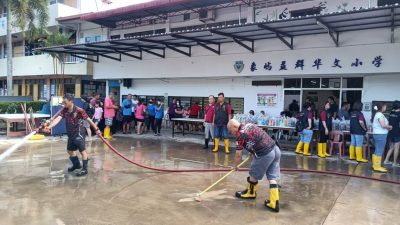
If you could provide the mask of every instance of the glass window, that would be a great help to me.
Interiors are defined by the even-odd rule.
[[[302,81],[302,87],[305,88],[320,88],[320,78],[304,78]]]
[[[363,88],[363,78],[361,77],[355,77],[351,78],[343,78],[343,83],[342,87],[345,88]]]
[[[321,84],[321,88],[340,88],[341,86],[341,78],[322,78]]]
[[[231,107],[235,114],[240,113],[244,113],[244,99],[242,98],[226,98],[229,103],[230,103]]]
[[[297,79],[285,79],[284,82],[284,88],[300,88],[301,86],[301,79],[299,78]]]

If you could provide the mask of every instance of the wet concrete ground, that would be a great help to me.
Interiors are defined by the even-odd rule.
[[[233,193],[245,187],[246,172],[237,172],[223,181],[203,197],[203,202],[199,203],[192,200],[196,193],[207,187],[226,173],[205,172],[193,173],[160,173],[139,168],[128,163],[110,151],[98,139],[86,144],[91,155],[89,175],[83,179],[64,172],[70,163],[65,150],[66,144],[65,140],[27,144],[0,165],[0,224],[49,224],[53,225],[70,224],[116,224],[120,225],[131,224],[292,224],[300,225],[323,224],[396,224],[400,219],[398,212],[400,205],[400,186],[376,181],[323,174],[283,172],[281,182],[281,212],[277,214],[270,212],[264,208],[263,201],[269,196],[267,182],[261,181],[257,200],[242,201],[234,198]],[[148,137],[132,138],[116,137],[111,143],[125,155],[131,159],[153,167],[181,169],[188,168],[194,169],[228,167],[232,165],[233,155],[216,154],[203,150],[201,145],[195,143],[171,141],[165,138],[157,139]],[[283,152],[282,167],[328,171],[353,174],[387,180],[400,181],[400,168],[391,168],[388,174],[371,173],[370,164],[358,164],[347,160],[308,158],[296,155],[291,152]],[[0,152],[8,146],[0,145]]]

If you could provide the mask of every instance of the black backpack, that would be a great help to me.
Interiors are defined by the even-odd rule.
[[[298,119],[298,120],[295,125],[295,128],[297,132],[302,132],[307,126],[304,122],[304,117],[308,116],[307,115],[307,112],[303,111],[301,114],[301,115]]]

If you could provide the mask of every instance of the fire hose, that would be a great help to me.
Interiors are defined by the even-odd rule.
[[[111,145],[109,141],[105,140],[101,134],[98,134],[99,138],[104,142],[104,144],[108,146],[110,150],[120,157],[128,162],[141,168],[160,172],[181,173],[190,173],[195,172],[193,173],[206,172],[228,172],[232,169],[228,168],[221,168],[199,169],[165,169],[153,167],[140,163],[130,159],[124,155],[113,146]],[[317,170],[286,168],[281,168],[281,172],[296,172],[307,173],[324,174],[354,178],[382,182],[391,184],[400,185],[400,181],[386,180],[372,177],[368,177],[357,175],[344,173],[328,171],[321,171]],[[4,153],[0,155],[0,162],[25,143],[32,136],[37,132],[34,131],[28,135],[21,141],[9,148]],[[50,120],[52,120],[58,116],[61,112],[63,108],[55,114]],[[249,168],[242,168],[244,169],[239,169],[239,171],[249,171]]]
[[[230,168],[221,168],[199,169],[164,169],[153,167],[139,163],[130,159],[124,155],[114,147],[106,140],[101,136],[103,135],[98,135],[103,142],[117,155],[128,162],[142,168],[155,171],[164,172],[170,172],[177,173],[175,172],[184,173],[188,173],[195,172],[193,173],[206,172],[227,172],[231,170]],[[337,172],[327,171],[312,170],[288,168],[281,168],[281,172],[302,172],[306,173],[325,174],[339,176],[368,180],[382,182],[392,184],[400,185],[400,181],[395,181],[382,179],[351,174]],[[242,168],[244,169],[239,169],[239,171],[249,171],[249,168]]]

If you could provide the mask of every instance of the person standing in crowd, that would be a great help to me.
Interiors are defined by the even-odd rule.
[[[154,105],[153,99],[151,99],[150,98],[149,103],[147,107],[147,111],[149,122],[147,129],[150,130],[150,127],[154,132],[156,131],[155,124],[155,117],[157,106]]]
[[[136,119],[135,115],[136,117],[136,110],[138,103],[138,99],[137,95],[133,95],[132,98],[132,123],[133,121],[132,125],[132,129],[135,130],[136,128],[137,123]]]
[[[326,101],[323,109],[320,114],[319,121],[319,134],[318,153],[318,157],[324,158],[328,157],[332,156],[327,153],[327,141],[329,136],[329,132],[332,131],[332,118],[330,114],[328,112],[330,108],[330,102]]]
[[[242,160],[242,152],[244,148],[253,155],[253,160],[250,167],[249,176],[247,179],[247,187],[245,190],[236,192],[235,197],[243,199],[255,199],[257,195],[258,185],[258,181],[263,179],[264,175],[266,175],[270,186],[270,194],[269,199],[264,201],[264,206],[275,212],[279,212],[280,208],[279,201],[279,188],[278,181],[280,178],[280,164],[281,152],[275,141],[263,130],[255,125],[249,123],[244,125],[233,119],[229,121],[228,126],[229,132],[234,135],[238,144],[235,159],[235,167],[238,171],[238,166]]]
[[[83,176],[87,175],[88,171],[88,154],[85,147],[85,130],[83,125],[83,121],[87,120],[89,124],[93,127],[98,135],[101,134],[98,128],[88,116],[84,110],[76,106],[73,101],[73,95],[67,94],[63,97],[63,101],[65,108],[61,112],[59,116],[52,121],[48,126],[44,128],[44,132],[50,133],[52,128],[54,127],[64,118],[66,122],[66,126],[68,138],[67,145],[67,149],[69,156],[69,158],[72,163],[72,167],[68,168],[68,172],[72,172],[78,169],[82,169],[75,175],[79,176]],[[76,152],[78,149],[82,157],[82,167]]]
[[[94,108],[96,104],[99,100],[100,102],[100,94],[96,93],[93,93],[93,97],[90,99],[90,103]]]
[[[132,95],[130,94],[129,93],[125,100],[122,102],[123,114],[123,134],[130,134],[130,125],[132,121]]]
[[[98,102],[96,102],[95,107],[95,112],[92,119],[96,126],[100,123],[101,120],[103,115],[103,110],[101,106],[100,108],[100,103]]]
[[[164,111],[163,104],[160,99],[158,99],[155,113],[155,126],[154,133],[155,131],[155,136],[159,136],[161,135],[160,130],[161,132],[162,123],[164,116]]]
[[[304,127],[304,129],[299,133],[300,137],[300,141],[297,145],[295,153],[299,154],[303,154],[305,156],[310,156],[309,149],[313,134],[314,122],[314,116],[312,107],[311,103],[306,103],[303,107],[304,110],[300,114],[300,116],[299,121],[300,119]],[[304,147],[304,152],[302,151],[303,149]]]
[[[227,103],[226,104],[225,99],[224,92],[223,94],[222,92],[218,94],[218,103],[216,104],[215,111],[214,119],[215,133],[215,146],[213,152],[218,152],[220,139],[221,137],[224,138],[225,151],[226,155],[230,153],[229,147],[229,143],[227,125],[232,116],[231,106]]]
[[[261,110],[263,111],[260,111],[260,116],[258,117],[262,118],[266,118],[267,116],[265,112],[266,111]]]
[[[341,120],[350,120],[350,114],[349,112],[350,108],[350,104],[347,102],[343,102],[341,106],[341,108],[338,113],[338,118]]]
[[[137,134],[139,135],[143,134],[143,129],[144,129],[143,125],[145,117],[146,110],[146,106],[144,104],[142,99],[139,99],[139,100],[138,104],[136,108],[136,112],[135,116],[137,121]]]
[[[115,102],[115,104],[118,108],[115,111],[115,115],[113,124],[111,128],[112,135],[113,134],[114,134],[122,129],[123,125],[123,110],[118,102]]]
[[[85,111],[90,119],[91,118],[92,118],[94,114],[94,108],[89,102],[88,98],[82,95],[81,100],[83,102],[83,106],[82,107]],[[83,124],[85,128],[87,133],[88,141],[89,141],[93,140],[91,139],[92,135],[92,131],[89,122],[87,120],[83,120]]]
[[[330,104],[329,114],[330,114],[332,118],[336,119],[338,114],[338,106],[336,102],[335,103],[335,98],[334,96],[330,96],[329,98],[328,96],[328,101]]]
[[[113,125],[113,121],[115,116],[115,110],[119,108],[118,106],[114,105],[114,103],[113,101],[115,97],[114,93],[110,92],[109,96],[105,98],[104,105],[104,114],[105,122],[104,137],[106,139],[112,139],[111,132],[111,126]]]
[[[178,101],[177,99],[176,104],[174,115],[174,118],[183,118],[183,114],[184,114],[183,108],[179,99]],[[175,129],[179,129],[179,130],[183,131],[184,127],[183,126],[183,122],[181,122],[179,121],[174,124],[176,125]]]
[[[395,100],[393,104],[393,109],[391,112],[389,116],[389,125],[392,126],[392,130],[390,130],[388,135],[388,139],[390,143],[390,148],[388,152],[384,161],[384,164],[391,164],[389,160],[394,151],[394,155],[393,162],[392,166],[399,167],[400,165],[397,161],[399,155],[400,147],[400,101]]]
[[[213,95],[210,95],[209,98],[209,102],[205,107],[204,119],[205,137],[205,144],[203,148],[206,149],[210,148],[209,147],[209,141],[214,139],[214,123],[213,125],[215,110],[215,99]]]
[[[392,128],[388,121],[383,113],[385,112],[387,107],[385,103],[379,102],[374,107],[374,112],[373,112],[371,120],[373,128],[373,136],[375,143],[375,152],[372,156],[372,160],[373,170],[378,172],[382,172],[386,173],[387,169],[383,167],[382,168],[381,162],[382,164],[382,156],[385,150],[385,148],[387,140],[388,133]]]
[[[349,150],[349,159],[351,160],[355,160],[358,162],[362,163],[366,163],[369,161],[365,159],[364,158],[362,154],[362,149],[364,138],[367,132],[367,126],[365,118],[362,112],[361,113],[362,109],[363,106],[361,102],[354,102],[352,111],[350,115],[350,124],[351,144]]]
[[[169,120],[171,121],[171,126],[175,125],[174,124],[172,121],[173,118],[175,118],[175,114],[176,106],[177,106],[176,104],[176,100],[177,99],[173,98],[171,103],[169,103],[168,108],[167,112],[168,111]]]
[[[295,116],[300,110],[298,102],[294,99],[290,105],[289,103],[289,110],[292,116]]]
[[[255,117],[255,113],[254,110],[250,110],[249,112],[249,116],[247,120],[248,123],[257,124],[258,122],[258,120],[256,116]]]
[[[199,102],[196,101],[190,108],[189,111],[190,109],[190,114],[189,118],[193,118],[197,119],[200,118],[200,111],[201,109],[199,105]],[[195,130],[198,131],[198,124],[196,123],[190,123],[190,128],[191,130]]]

